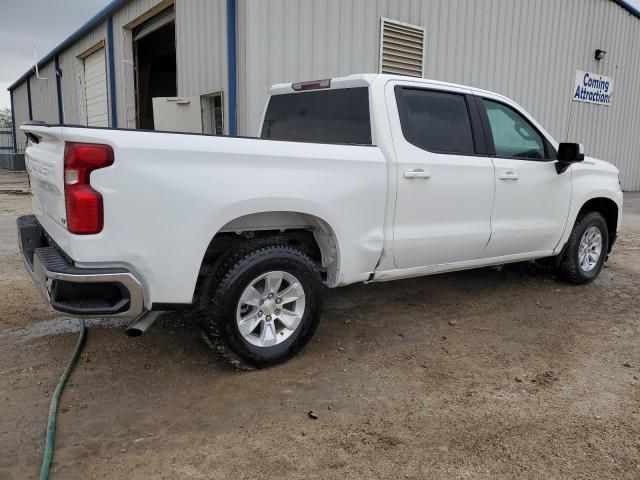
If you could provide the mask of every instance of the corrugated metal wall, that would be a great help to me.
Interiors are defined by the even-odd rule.
[[[53,61],[39,69],[39,75],[46,80],[36,78],[35,74],[30,77],[33,120],[39,120],[54,123],[58,123],[58,107],[57,98],[56,79],[54,62]]]
[[[64,121],[68,124],[86,124],[86,119],[80,119],[79,107],[78,80],[77,81],[78,68],[82,68],[82,63],[77,57],[82,54],[99,43],[106,41],[106,26],[102,24],[77,41],[69,48],[59,54],[60,67],[62,71],[62,77],[61,86],[63,103]]]
[[[583,141],[589,153],[615,163],[620,169],[624,189],[640,191],[640,113],[639,109],[640,86],[640,20],[613,2],[601,0],[485,0],[481,2],[462,0],[268,0],[239,0],[238,22],[239,36],[239,125],[241,134],[255,135],[270,85],[275,83],[377,71],[379,58],[379,23],[382,16],[426,27],[425,77],[466,84],[499,92],[521,103],[559,140]],[[571,102],[576,69],[593,71],[613,77],[615,82],[613,105],[608,107]],[[597,62],[593,57],[596,47],[608,51],[605,60]]]
[[[18,153],[23,153],[26,146],[26,138],[22,131],[18,127],[23,123],[29,119],[27,85],[26,80],[12,92],[14,109],[14,114],[16,125],[16,143]]]
[[[401,0],[386,2],[375,0],[271,0],[266,2],[258,0],[238,0],[238,74],[239,78],[238,115],[239,134],[256,135],[269,88],[272,84],[293,81],[332,77],[356,73],[377,71],[379,23],[383,4],[409,4]],[[420,7],[421,2],[417,0],[412,3]]]
[[[572,102],[570,126],[567,137],[584,143],[588,152],[610,161],[618,166],[623,189],[640,191],[640,19],[630,15],[620,8],[611,5],[607,2],[591,1],[583,13],[584,17],[592,19],[593,26],[581,29],[578,33],[593,52],[597,48],[602,48],[608,52],[605,59],[600,62],[595,61],[591,54],[581,60],[590,68],[585,68],[614,78],[613,106],[601,107],[593,104]]]
[[[176,5],[176,49],[178,76],[177,83],[179,96],[198,96],[219,91],[224,91],[225,131],[228,131],[228,103],[226,37],[227,33],[226,22],[226,0],[177,0]]]

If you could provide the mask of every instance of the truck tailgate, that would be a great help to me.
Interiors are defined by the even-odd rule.
[[[50,226],[47,230],[52,234],[62,229],[66,230],[66,215],[64,191],[64,141],[62,137],[62,127],[46,127],[31,125],[23,125],[22,130],[28,133],[30,138],[25,153],[25,164],[29,175],[31,190],[33,197],[33,210],[40,223],[45,227]]]

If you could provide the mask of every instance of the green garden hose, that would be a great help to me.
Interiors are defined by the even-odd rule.
[[[49,477],[50,466],[52,460],[55,436],[55,427],[57,410],[58,404],[61,394],[68,379],[79,358],[85,342],[87,332],[84,320],[80,318],[80,334],[73,354],[59,381],[53,394],[50,406],[48,418],[46,438],[42,465],[40,475],[40,480],[47,480]]]

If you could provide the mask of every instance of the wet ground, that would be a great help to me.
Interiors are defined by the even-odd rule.
[[[579,288],[556,282],[549,273],[527,264],[465,272],[367,286],[356,285],[328,292],[325,315],[311,345],[298,357],[272,370],[236,373],[209,353],[193,328],[176,317],[166,317],[140,338],[125,337],[123,322],[92,321],[84,353],[62,397],[52,479],[282,479],[473,479],[640,478],[640,195],[627,196],[625,226],[607,267],[596,282]],[[15,216],[31,211],[29,196],[0,193],[0,479],[36,478],[39,472],[50,396],[77,340],[77,322],[71,318],[55,318],[45,307],[23,269],[15,244]],[[0,191],[4,175],[0,169]]]

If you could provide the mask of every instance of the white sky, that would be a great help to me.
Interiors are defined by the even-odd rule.
[[[42,58],[107,4],[110,0],[0,0],[0,108],[10,106],[9,94],[6,89],[33,65],[33,46],[37,48],[38,58]],[[625,0],[639,10],[640,10],[640,0]]]

